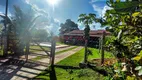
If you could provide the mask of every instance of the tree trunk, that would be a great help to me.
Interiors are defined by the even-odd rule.
[[[6,4],[5,15],[5,22],[4,23],[5,29],[4,42],[4,47],[3,54],[6,55],[8,54],[8,41],[7,37],[8,39],[7,26],[7,19],[8,7],[8,0],[6,0]]]
[[[104,44],[105,40],[104,42],[105,38],[105,32],[103,32],[101,44],[101,64],[105,63],[104,62]]]
[[[30,45],[30,41],[31,40],[27,39],[26,44],[26,54],[25,55],[26,61],[28,61],[28,57]]]
[[[86,38],[85,43],[85,48],[84,59],[84,63],[88,62],[87,61],[87,55],[88,57],[87,52],[87,48],[88,40]]]
[[[55,55],[56,44],[56,42],[53,37],[52,41],[51,50],[50,59],[51,67],[55,66],[54,65]]]

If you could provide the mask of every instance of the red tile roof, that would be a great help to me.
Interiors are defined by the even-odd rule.
[[[109,32],[105,30],[90,30],[90,36],[94,37],[98,37],[102,35],[103,33],[104,31],[106,35],[110,35],[110,32]],[[63,34],[66,35],[77,35],[75,36],[79,35],[77,36],[83,36],[84,32],[83,30],[74,30],[68,33]]]

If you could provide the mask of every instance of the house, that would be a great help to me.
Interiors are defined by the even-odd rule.
[[[70,44],[83,45],[84,45],[85,40],[84,37],[84,31],[82,30],[74,30],[68,33],[65,33],[63,36],[64,43]],[[90,30],[90,34],[89,32],[90,36],[89,41],[88,40],[88,45],[92,47],[96,47],[96,49],[99,45],[99,40],[102,36],[104,31],[105,35],[106,36],[110,35],[110,32],[109,32],[105,30]]]

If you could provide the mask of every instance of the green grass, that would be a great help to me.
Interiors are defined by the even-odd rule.
[[[66,43],[60,42],[56,42],[56,45],[62,45]]]
[[[57,79],[58,80],[103,80],[104,78],[105,77],[96,72],[88,68],[84,69],[69,69],[55,68],[55,72]],[[84,49],[81,49],[81,50],[77,52],[71,56],[68,57],[63,60],[62,60],[56,64],[62,65],[71,66],[78,66],[81,61],[83,61],[84,55]],[[50,76],[49,71],[43,71],[42,73],[35,77],[43,80],[49,80],[53,77],[56,77],[51,75]],[[91,52],[92,50],[93,55],[88,57],[90,58],[88,59],[99,58],[100,58],[100,54],[99,54],[97,49],[90,48]],[[112,56],[109,52],[105,52],[106,55],[104,56],[107,58],[112,57]]]
[[[88,59],[90,60],[96,58],[101,58],[101,54],[98,49],[90,48],[88,48],[92,51],[92,55],[91,56],[90,54]],[[104,56],[106,58],[112,58],[113,56],[113,54],[109,52],[105,51]]]
[[[78,64],[82,61],[83,61],[84,56],[83,52],[84,54],[84,49],[81,49],[81,50],[70,56],[64,59],[57,63],[58,64],[72,66],[78,66]]]
[[[83,62],[84,56],[84,49],[81,49],[81,50],[74,54],[66,58],[58,63],[56,64],[60,64],[74,66],[78,66],[78,65],[82,60]],[[88,60],[90,60],[96,58],[100,58],[101,56],[101,54],[99,54],[99,50],[98,49],[90,48],[88,48],[92,51],[92,55],[89,55]],[[111,53],[107,52],[105,52],[105,58],[108,58],[113,57]]]
[[[58,54],[69,51],[78,47],[76,46],[68,49],[67,49],[60,51],[56,52],[56,54]]]
[[[55,72],[56,74],[57,80],[104,80],[104,77],[96,72],[90,69],[79,69],[75,70],[75,69],[70,70],[72,69],[67,69],[55,68]],[[54,80],[56,79],[52,79],[50,78],[55,78],[55,76],[50,76],[50,73],[47,71],[42,72],[39,76],[35,77],[40,80]]]

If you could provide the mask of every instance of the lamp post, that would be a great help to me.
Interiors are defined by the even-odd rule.
[[[4,39],[4,52],[3,50],[4,55],[7,55],[8,51],[8,40],[7,27],[7,20],[8,8],[8,0],[6,0],[6,4],[5,13],[5,18],[4,27],[5,27],[4,34],[5,32]]]

